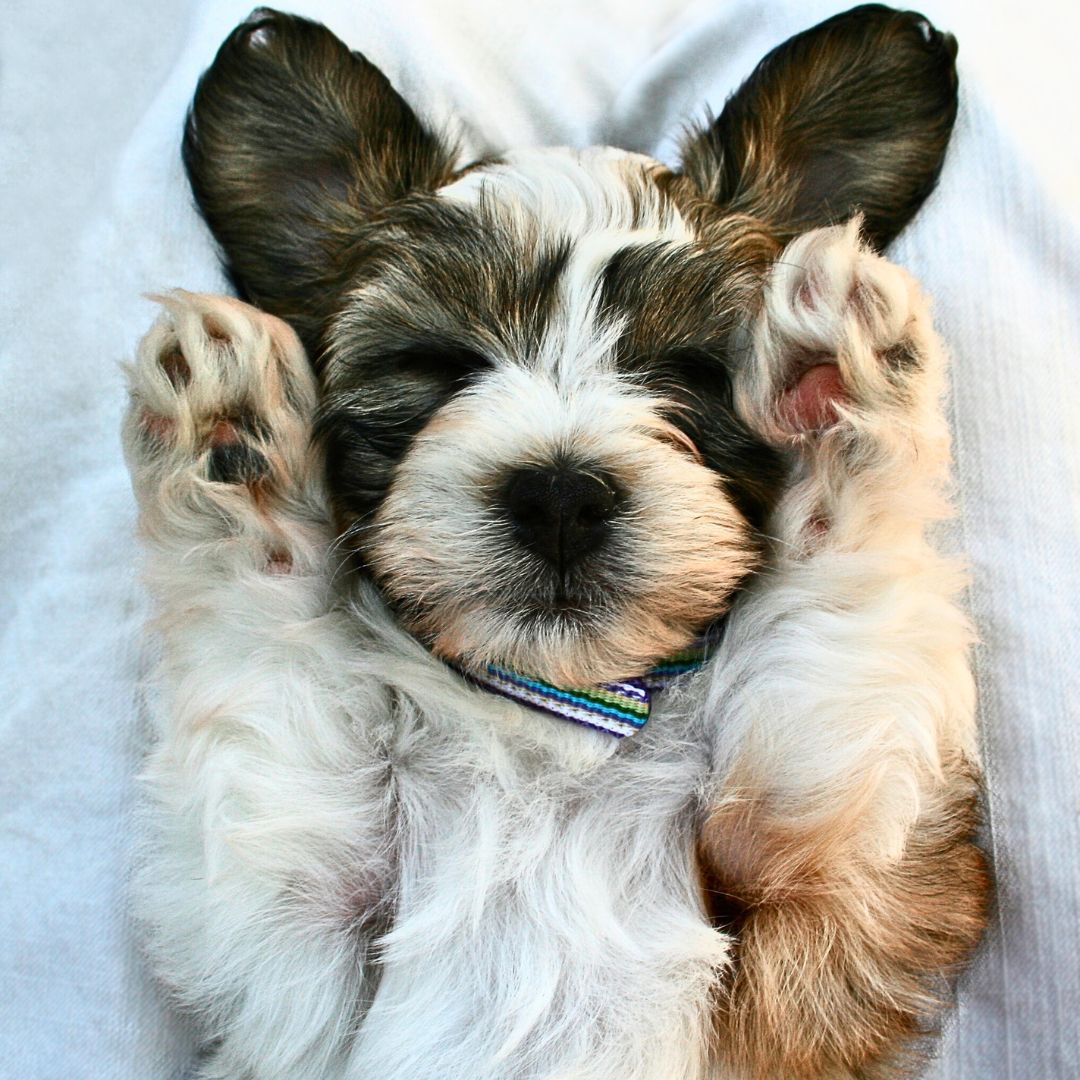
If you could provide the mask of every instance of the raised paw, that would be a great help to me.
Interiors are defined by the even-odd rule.
[[[869,432],[875,425],[906,426],[922,424],[936,406],[940,390],[941,351],[930,326],[925,302],[911,276],[861,243],[857,218],[846,225],[816,230],[798,238],[786,248],[772,270],[754,334],[754,362],[745,371],[740,394],[745,411],[765,435],[778,443],[797,442],[841,426]]]
[[[288,516],[312,516],[304,504],[315,499],[317,465],[309,442],[316,395],[314,379],[297,337],[285,323],[231,298],[178,291],[159,298],[164,310],[140,344],[135,362],[128,367],[130,404],[124,427],[124,446],[142,516],[143,529],[155,540],[211,540],[252,529],[268,534],[281,531]],[[280,566],[285,556],[271,545],[268,555],[270,569]]]

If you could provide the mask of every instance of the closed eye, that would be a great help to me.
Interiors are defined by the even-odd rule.
[[[689,395],[730,406],[732,392],[729,365],[722,351],[689,346],[674,348],[663,352],[650,362],[649,369],[657,381]]]
[[[386,365],[388,369],[395,369],[404,376],[429,382],[450,389],[469,381],[473,376],[492,367],[489,359],[482,354],[469,348],[441,343],[429,344],[409,345],[387,357]]]
[[[649,432],[655,439],[668,445],[689,457],[701,466],[705,464],[703,456],[694,441],[683,431],[671,423],[665,423]]]

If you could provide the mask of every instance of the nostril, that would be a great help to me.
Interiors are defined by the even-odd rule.
[[[582,503],[577,513],[577,521],[584,525],[596,525],[606,521],[614,512],[616,505],[616,495],[613,489],[605,485],[602,491],[598,491]]]
[[[545,515],[544,505],[538,498],[520,498],[512,506],[512,515],[519,524],[533,526],[543,522]]]

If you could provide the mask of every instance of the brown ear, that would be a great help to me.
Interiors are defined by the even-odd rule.
[[[880,250],[901,231],[934,187],[941,168],[957,109],[956,39],[933,28],[923,16],[874,4],[854,8],[794,37],[770,52],[726,105],[717,121],[687,140],[682,170],[704,196],[735,212],[746,212],[768,223],[782,243],[811,228],[846,220],[859,210],[865,215],[865,235]]]
[[[359,228],[374,212],[411,192],[438,188],[451,174],[455,150],[428,131],[380,71],[318,23],[260,8],[230,34],[200,81],[187,120],[183,148],[185,166],[200,209],[223,250],[226,266],[241,296],[292,323],[310,351],[315,349],[320,331],[349,277],[350,246]]]

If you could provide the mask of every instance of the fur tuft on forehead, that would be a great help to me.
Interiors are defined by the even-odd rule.
[[[601,145],[580,150],[553,148],[518,150],[504,155],[500,160],[473,168],[437,192],[438,198],[490,211],[522,234],[536,233],[582,236],[598,232],[641,233],[644,239],[690,240],[693,235],[669,189],[670,171],[650,157]]]

